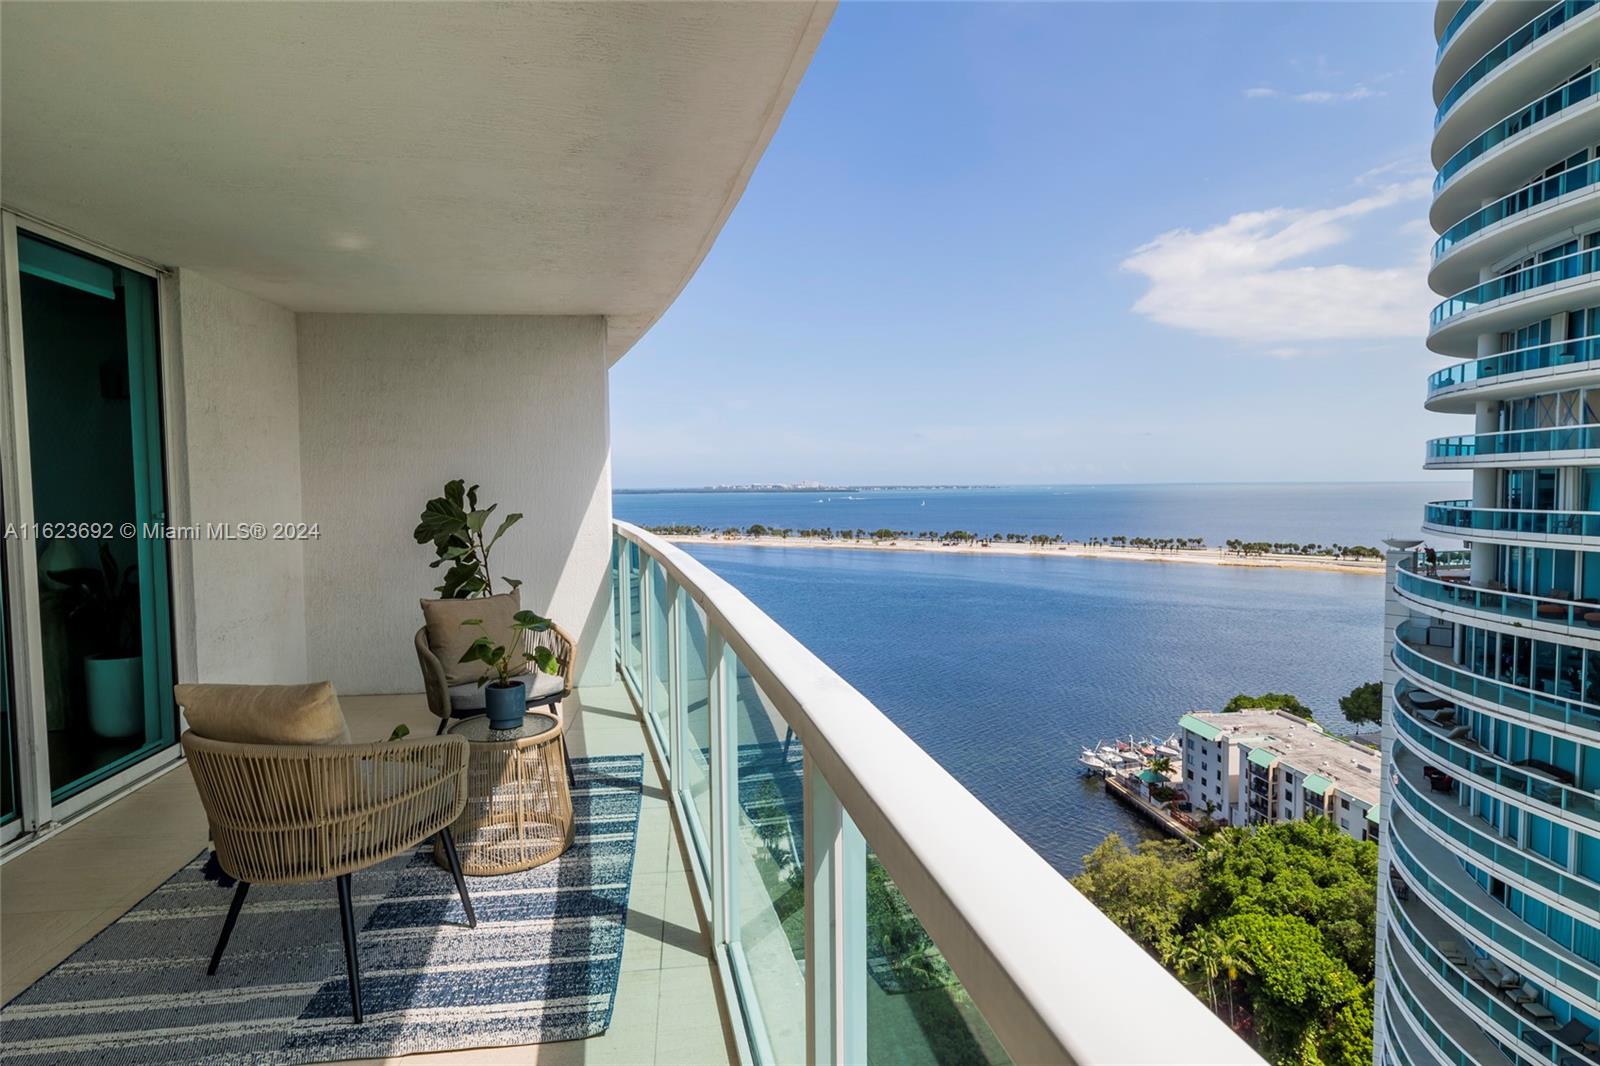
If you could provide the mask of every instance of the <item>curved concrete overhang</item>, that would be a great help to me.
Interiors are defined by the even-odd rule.
[[[0,9],[0,146],[5,162],[0,194],[7,206],[154,263],[186,267],[296,311],[605,315],[613,363],[664,312],[697,269],[738,200],[798,85],[831,15],[833,2],[691,3],[331,4],[8,3]]]

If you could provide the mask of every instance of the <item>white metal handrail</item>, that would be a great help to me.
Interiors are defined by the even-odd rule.
[[[1258,1055],[874,705],[730,584],[680,549],[633,525],[617,521],[615,531],[663,570],[705,613],[708,637],[725,642],[804,746],[808,807],[816,793],[836,802],[871,846],[1011,1057],[1019,1062],[1164,1063],[1260,1063]],[[808,1021],[810,1055],[819,1061],[838,1061],[838,1048],[851,1046],[835,1033],[816,1034],[830,1023],[821,1017]],[[811,926],[852,920],[850,913],[814,914],[808,887],[807,945],[823,942]],[[807,958],[807,983],[822,979],[821,966],[864,965],[864,960]],[[1129,1026],[1129,1014],[1160,1019],[1160,1024]],[[813,850],[808,832],[808,886],[812,881]],[[828,821],[807,810],[806,827]],[[825,787],[813,791],[810,774],[819,774]],[[835,942],[851,943],[848,931]]]

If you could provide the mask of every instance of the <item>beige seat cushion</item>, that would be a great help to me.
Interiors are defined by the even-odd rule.
[[[465,717],[485,713],[486,707],[485,686],[470,683],[451,687],[449,693],[452,717]],[[565,688],[564,678],[560,675],[553,675],[538,671],[534,671],[520,678],[526,689],[525,697],[528,701],[543,700],[561,693]]]
[[[516,649],[518,634],[512,629],[513,617],[521,608],[519,593],[514,591],[493,596],[462,599],[425,599],[420,602],[425,621],[428,645],[444,668],[447,685],[454,686],[474,682],[493,671],[481,663],[461,663],[460,659],[478,637],[487,634],[505,647]],[[513,673],[523,673],[527,664],[513,650]],[[469,619],[481,619],[484,627],[462,625]]]
[[[174,689],[176,701],[182,706],[190,729],[199,737],[225,742],[294,745],[350,743],[349,731],[332,684],[326,681],[299,685],[178,684]]]

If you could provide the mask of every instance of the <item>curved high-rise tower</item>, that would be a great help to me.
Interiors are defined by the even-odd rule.
[[[1379,1063],[1600,1063],[1600,156],[1600,1],[1446,0],[1437,7],[1436,119],[1431,158],[1437,171],[1430,217],[1437,234],[1427,277],[1442,299],[1431,315],[1426,344],[1452,362],[1427,381],[1427,409],[1472,417],[1459,435],[1428,442],[1426,466],[1471,474],[1471,498],[1431,503],[1422,526],[1431,542],[1467,543],[1463,553],[1392,552],[1387,624],[1393,636],[1385,672],[1386,717],[1376,1043]]]

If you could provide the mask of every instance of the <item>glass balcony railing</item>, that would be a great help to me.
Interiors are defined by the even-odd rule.
[[[1109,1061],[1121,1056],[1162,1061],[1177,1043],[1208,1061],[1260,1061],[1250,1048],[878,710],[740,593],[685,552],[629,524],[616,522],[613,555],[617,665],[665,770],[667,795],[690,841],[690,872],[706,905],[717,964],[735,990],[728,1006],[756,1063]],[[1117,1020],[1132,994],[1164,1024],[1133,1032]],[[1012,920],[1017,897],[1052,919],[1043,925]]]
[[[1482,938],[1498,946],[1552,981],[1562,984],[1575,993],[1593,998],[1600,992],[1600,981],[1592,972],[1521,935],[1508,925],[1490,916],[1476,905],[1465,900],[1417,860],[1405,842],[1405,833],[1390,831],[1392,857],[1399,861],[1409,880],[1424,891],[1443,911],[1453,915]],[[1511,915],[1483,893],[1484,905],[1500,911],[1510,920]],[[1394,820],[1404,826],[1405,816]],[[1474,886],[1474,897],[1481,895]]]
[[[1545,536],[1600,536],[1600,512],[1574,511],[1551,511],[1476,507],[1468,500],[1430,502],[1425,508],[1424,525],[1454,530]]]
[[[1435,943],[1417,929],[1403,903],[1399,901],[1391,887],[1389,891],[1390,916],[1394,919],[1393,928],[1410,948],[1413,963],[1419,963],[1445,993],[1458,1002],[1464,1002],[1527,1046],[1551,1046],[1551,1042],[1531,1020],[1520,1016],[1466,972],[1454,965],[1436,950]],[[1528,1059],[1518,1056],[1516,1062],[1529,1063]]]
[[[1571,193],[1592,187],[1600,182],[1600,158],[1567,168],[1556,174],[1531,183],[1499,199],[1453,224],[1442,233],[1433,246],[1432,258],[1436,261],[1451,248],[1488,227],[1523,212]]]
[[[1409,701],[1403,682],[1393,699],[1400,713],[1393,716],[1397,731],[1414,746],[1426,751],[1484,785],[1494,786],[1592,823],[1596,832],[1600,834],[1600,801],[1590,792],[1562,784],[1530,770],[1520,769],[1498,759],[1478,746],[1470,735],[1452,741],[1443,728]]]
[[[1464,0],[1460,7],[1452,17],[1441,36],[1436,53],[1436,59],[1442,55],[1459,29],[1481,5],[1482,0]]]
[[[1510,34],[1463,73],[1446,93],[1440,103],[1435,118],[1435,129],[1458,100],[1485,77],[1514,55],[1567,23],[1593,6],[1598,0],[1561,0]]]
[[[1584,450],[1600,447],[1600,425],[1582,425],[1446,437],[1430,440],[1426,446],[1426,461],[1450,459],[1491,459],[1496,457]]]
[[[1481,359],[1464,362],[1436,372],[1428,379],[1428,391],[1430,396],[1445,389],[1470,383],[1491,381],[1505,375],[1585,364],[1600,360],[1600,337],[1593,336],[1545,344],[1501,353]]]
[[[1402,799],[1413,817],[1430,825],[1477,856],[1481,863],[1492,864],[1499,873],[1542,887],[1576,904],[1592,909],[1600,907],[1600,886],[1568,874],[1559,872],[1546,860],[1540,859],[1516,846],[1500,843],[1492,835],[1475,829],[1464,820],[1472,817],[1455,803],[1454,792],[1448,793],[1451,801],[1447,807],[1437,804],[1431,797],[1435,793],[1419,791],[1411,777],[1396,774],[1395,795]],[[1420,763],[1413,762],[1417,772],[1420,778]]]
[[[1430,327],[1437,327],[1448,319],[1499,299],[1536,290],[1557,283],[1591,275],[1600,270],[1600,248],[1591,248],[1517,270],[1459,292],[1438,304],[1430,314]]]
[[[1431,686],[1442,685],[1450,693],[1513,710],[1529,713],[1555,723],[1591,730],[1600,730],[1600,707],[1577,700],[1562,698],[1482,677],[1424,655],[1401,640],[1396,640],[1392,655],[1398,665]]]
[[[1600,86],[1600,71],[1591,71],[1575,78],[1490,127],[1451,156],[1441,167],[1432,189],[1436,194],[1464,167],[1508,139],[1592,97]]]

